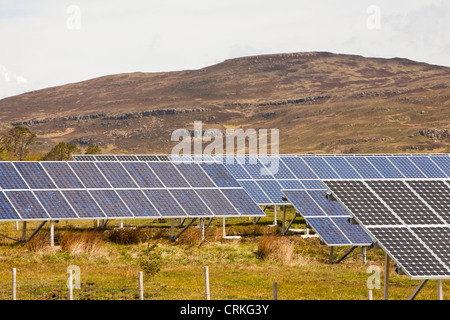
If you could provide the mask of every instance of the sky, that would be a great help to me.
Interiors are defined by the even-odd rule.
[[[0,0],[0,99],[29,91],[86,80],[105,75],[133,72],[153,72],[197,69],[218,63],[227,59],[252,55],[295,52],[323,51],[386,58],[400,57],[436,65],[450,66],[450,0],[317,0],[313,1],[295,0],[129,0]]]

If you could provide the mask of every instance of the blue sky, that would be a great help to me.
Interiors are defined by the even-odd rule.
[[[369,57],[401,57],[433,64],[450,66],[450,1],[438,0],[370,0],[348,0],[344,1],[326,0],[307,1],[269,0],[121,0],[0,0],[0,98],[42,88],[70,83],[110,74],[141,71],[146,72],[169,71],[201,68],[231,58],[250,55],[291,52],[322,51],[363,55]]]

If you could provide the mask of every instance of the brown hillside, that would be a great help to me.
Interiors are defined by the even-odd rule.
[[[228,128],[280,128],[280,153],[320,152],[325,153],[434,152],[448,151],[450,112],[450,68],[425,64],[399,58],[391,59],[366,58],[352,55],[322,53],[300,53],[254,56],[229,60],[203,69],[163,73],[143,73],[119,74],[32,92],[0,100],[0,121],[4,130],[12,125],[25,124],[38,134],[43,143],[41,147],[47,150],[59,141],[74,141],[83,145],[92,143],[101,144],[108,152],[125,153],[168,153],[175,144],[169,140],[171,132],[178,128],[192,129],[194,120],[203,120],[204,129],[217,128],[224,130]]]

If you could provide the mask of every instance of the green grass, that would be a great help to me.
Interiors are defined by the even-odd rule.
[[[295,247],[293,258],[299,262],[294,266],[268,259],[264,260],[256,255],[259,240],[265,233],[279,237],[279,229],[270,226],[273,222],[273,213],[269,212],[257,225],[247,219],[227,219],[227,234],[245,234],[240,240],[224,240],[219,236],[222,229],[221,221],[214,221],[207,231],[207,241],[203,242],[199,239],[199,227],[191,227],[176,243],[168,243],[170,221],[125,220],[125,230],[132,229],[159,236],[150,241],[157,242],[161,255],[161,271],[153,276],[145,276],[144,283],[146,299],[204,299],[203,266],[209,266],[211,295],[212,299],[272,299],[272,282],[278,282],[278,299],[361,300],[367,299],[367,266],[374,264],[380,267],[382,277],[384,268],[384,255],[382,251],[368,250],[366,266],[359,255],[336,265],[329,265],[329,248],[321,244],[317,238],[303,239],[297,234],[290,234],[286,237]],[[103,231],[103,242],[100,249],[93,253],[75,254],[62,250],[58,243],[69,227],[75,235],[93,227],[92,221],[62,221],[56,224],[56,247],[51,248],[46,244],[36,252],[30,251],[26,245],[18,244],[3,238],[0,243],[0,299],[10,299],[11,268],[17,268],[18,296],[24,299],[62,299],[67,297],[66,279],[68,265],[78,265],[81,270],[81,290],[75,290],[75,299],[137,299],[139,262],[146,245],[145,240],[138,243],[125,245],[113,242],[108,237],[109,230]],[[407,299],[419,282],[396,274],[391,266],[390,281],[390,299]],[[437,299],[436,281],[429,281],[416,299]],[[13,223],[1,223],[0,233],[18,237],[22,230],[16,231]],[[383,278],[381,288],[372,290],[374,299],[383,299]],[[350,248],[341,246],[333,251],[335,260]],[[41,238],[49,240],[47,225],[39,234]],[[304,228],[304,221],[298,218],[293,228]],[[119,221],[109,221],[108,228],[118,228]],[[30,233],[39,223],[29,223]],[[444,296],[450,286],[444,280]],[[281,212],[277,221],[281,224]],[[294,212],[288,211],[289,218]]]

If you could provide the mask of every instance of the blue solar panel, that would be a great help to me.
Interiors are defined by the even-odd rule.
[[[82,181],[86,188],[111,188],[111,187],[107,180],[103,177],[102,173],[98,170],[93,162],[70,162],[69,164],[81,181]]]
[[[104,218],[106,217],[100,208],[96,203],[89,193],[85,190],[63,190],[62,192],[68,201],[74,209],[80,218]]]
[[[138,190],[117,190],[118,194],[122,200],[132,212],[134,216],[139,217],[156,217],[160,216],[156,209],[150,201],[146,197],[142,191]]]
[[[321,190],[326,190],[325,186],[322,184],[320,180],[300,180],[303,185],[304,185],[307,190],[316,190],[314,189]]]
[[[324,216],[326,215],[323,211],[318,205],[310,196],[305,190],[284,190],[283,192],[286,196],[291,204],[298,210],[300,214],[305,217],[316,216]]]
[[[302,157],[303,161],[304,160],[320,179],[338,179],[339,177],[333,170],[324,160],[322,157]]]
[[[180,163],[175,165],[176,167],[181,173],[191,186],[195,188],[200,187],[204,188],[205,187],[215,187],[215,184],[209,178],[202,169],[197,163]]]
[[[173,189],[169,191],[189,216],[197,217],[200,216],[211,216],[212,212],[202,201],[198,196],[193,189]]]
[[[27,220],[36,219],[45,220],[49,219],[49,217],[42,206],[39,203],[31,191],[4,191],[10,201],[16,209],[18,213],[19,213],[23,220]]]
[[[235,179],[251,179],[251,177],[241,165],[234,157],[224,157],[222,162],[226,168],[232,175]]]
[[[20,220],[20,218],[3,192],[0,191],[0,220]]]
[[[190,186],[177,170],[172,163],[168,162],[148,162],[148,164],[153,170],[158,177],[165,186],[169,188],[174,187],[189,188]]]
[[[142,190],[145,194],[160,213],[164,217],[186,217],[186,214],[169,192],[168,190]]]
[[[113,218],[132,217],[132,214],[124,204],[114,190],[91,190],[90,192],[92,196],[96,201],[108,218]]]
[[[333,216],[338,215],[349,216],[349,214],[342,206],[339,202],[335,201],[330,201],[325,197],[327,192],[326,191],[316,190],[311,190],[306,192],[312,197],[315,201],[327,215]]]
[[[261,156],[259,158],[261,162],[269,171],[275,178],[276,179],[294,179],[296,178],[293,174],[288,168],[281,160],[280,157],[274,156]]]
[[[406,178],[425,178],[424,174],[422,174],[418,168],[409,160],[409,157],[403,156],[390,156],[392,157],[388,157],[388,158],[397,168]]]
[[[63,162],[41,162],[42,165],[48,173],[59,188],[83,188],[83,185],[73,172],[67,163]]]
[[[225,197],[218,189],[196,189],[195,191],[208,206],[216,216],[224,216],[231,215],[236,216],[240,214],[236,210]]]
[[[431,160],[440,167],[441,170],[445,172],[449,177],[450,175],[450,157],[448,156],[435,156],[431,157]]]
[[[31,189],[56,189],[56,187],[42,167],[39,162],[15,162],[14,164],[17,169],[25,180]]]
[[[280,158],[285,165],[291,170],[298,179],[315,179],[319,178],[317,177],[300,157],[296,157],[292,156],[293,157],[282,157]]]
[[[114,188],[138,188],[138,187],[131,177],[119,162],[96,162],[96,165]]]
[[[48,190],[46,191],[35,191],[34,194],[38,198],[42,205],[47,211],[51,218],[56,219],[62,219],[79,218],[74,211],[67,202],[59,191],[55,190]]]
[[[331,166],[340,177],[340,178],[349,179],[356,179],[360,178],[359,174],[354,170],[350,164],[346,161],[344,157],[324,157],[323,159]]]
[[[273,177],[267,168],[259,161],[258,157],[254,156],[250,157],[238,157],[236,158],[250,175],[252,179],[273,179]]]
[[[222,164],[218,163],[201,163],[200,165],[214,182],[218,187],[240,187],[240,184],[233,178]]]
[[[283,190],[284,189],[305,189],[305,186],[298,180],[278,180]]]
[[[255,203],[243,189],[223,189],[222,192],[238,211],[242,215],[263,216],[265,215],[261,208],[255,204]]]
[[[359,225],[353,225],[349,223],[348,218],[344,217],[331,217],[331,219],[353,244],[357,244],[364,245],[370,244],[373,242],[371,238],[363,228]]]
[[[255,182],[259,185],[259,186],[268,196],[270,200],[270,203],[277,204],[282,204],[285,202],[282,200],[283,196],[283,195],[281,191],[282,187],[281,186],[277,181],[273,180],[259,180]]]
[[[380,174],[370,162],[368,162],[366,158],[357,156],[358,157],[346,157],[346,159],[357,171],[360,175],[362,177],[366,179],[379,178],[383,178]]]
[[[240,183],[245,190],[257,204],[269,204],[272,202],[271,201],[262,189],[257,185],[255,181],[249,180],[245,180],[240,181]]]
[[[135,182],[142,188],[163,188],[163,186],[151,169],[147,165],[145,162],[124,162],[123,165],[131,176],[132,176]]]
[[[1,188],[6,189],[28,189],[28,188],[25,182],[20,176],[16,170],[11,163],[4,162],[0,162],[0,184]]]
[[[367,159],[384,177],[385,178],[404,178],[404,177],[400,171],[385,157],[377,156],[373,156],[375,157],[367,157]]]
[[[321,218],[318,217],[314,218],[308,218],[307,221],[311,226],[320,236],[325,243],[330,246],[333,245],[335,246],[340,245],[345,246],[351,244],[342,232],[337,227],[330,218],[326,217],[327,218]]]
[[[447,178],[447,175],[433,163],[429,157],[423,156],[413,156],[409,158],[428,178]]]

